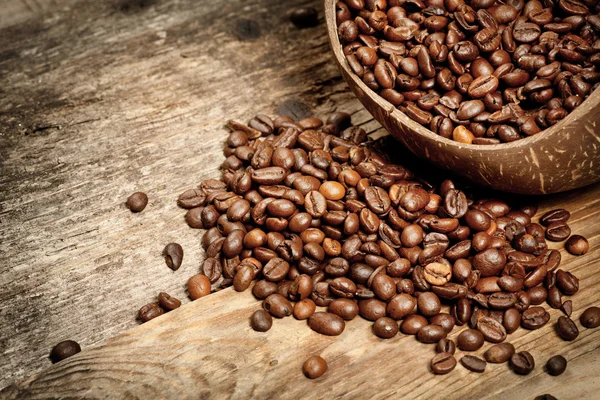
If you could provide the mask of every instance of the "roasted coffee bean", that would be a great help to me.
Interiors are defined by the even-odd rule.
[[[332,336],[336,336],[341,334],[345,328],[345,324],[343,319],[337,315],[331,313],[323,312],[316,312],[309,317],[308,322],[309,327],[313,330],[324,335]]]
[[[488,342],[495,343],[499,343],[505,340],[507,334],[504,326],[494,319],[490,317],[484,317],[477,319],[476,329],[480,331]]]
[[[600,326],[600,307],[590,307],[584,311],[581,316],[580,319],[581,324],[586,328],[595,328]]]
[[[273,282],[270,282],[266,280],[260,280],[253,286],[252,292],[255,297],[259,299],[264,299],[270,295],[277,292],[277,284]]]
[[[552,222],[547,226],[545,236],[548,240],[552,241],[556,241],[556,242],[565,240],[569,237],[571,233],[571,229],[566,223],[562,222]]]
[[[416,335],[419,330],[425,326],[429,324],[426,318],[420,315],[416,314],[410,314],[404,319],[400,325],[400,331],[405,334]]]
[[[165,261],[168,267],[174,271],[178,270],[182,263],[183,255],[183,248],[177,243],[170,243],[163,249],[163,256],[165,257]]]
[[[276,293],[268,296],[263,302],[263,307],[267,312],[273,316],[278,318],[282,318],[291,315],[293,311],[293,308],[290,302],[282,295],[278,293]]]
[[[263,275],[268,281],[277,282],[285,278],[288,273],[290,266],[288,262],[280,258],[274,258],[265,265],[262,270]]]
[[[320,377],[326,372],[328,367],[326,361],[322,357],[318,356],[312,356],[306,360],[303,365],[302,369],[303,373],[307,378],[311,379],[315,379]]]
[[[147,322],[163,314],[164,312],[163,307],[162,309],[158,303],[150,303],[143,306],[138,312],[138,319],[143,323]]]
[[[561,375],[565,371],[567,367],[567,360],[563,356],[559,355],[555,355],[548,360],[546,364],[546,370],[550,375],[555,376]]]
[[[430,367],[433,373],[439,375],[446,374],[450,372],[455,368],[457,363],[455,358],[454,358],[453,354],[447,352],[443,352],[438,354],[430,361]]]
[[[81,348],[79,344],[72,340],[65,340],[55,345],[52,349],[50,353],[49,357],[53,364],[57,363],[78,353],[81,352]]]
[[[576,339],[579,334],[579,330],[573,321],[569,318],[561,315],[558,319],[556,326],[556,330],[559,336],[565,340],[570,341]]]
[[[571,273],[567,271],[561,270],[560,269],[556,271],[556,285],[561,292],[566,295],[572,295],[576,293],[579,289],[579,282],[578,278]]]
[[[387,316],[388,316],[396,320],[400,320],[407,315],[413,312],[416,306],[416,301],[414,297],[408,294],[404,293],[400,293],[391,298],[388,303],[386,309]]]
[[[587,253],[589,249],[589,244],[586,238],[582,236],[578,235],[572,235],[567,241],[565,245],[566,250],[571,254],[578,256],[582,255]]]
[[[464,351],[475,351],[482,347],[484,343],[484,338],[483,334],[479,331],[474,329],[466,329],[459,334],[457,338],[457,344],[460,349]]]
[[[510,359],[510,365],[515,372],[519,374],[526,375],[530,373],[535,367],[535,362],[533,357],[530,353],[526,351],[521,352],[513,354]]]
[[[455,325],[455,319],[450,314],[446,313],[440,313],[429,318],[430,324],[435,325],[441,326],[449,334],[453,329]]]
[[[417,338],[420,342],[425,343],[437,343],[442,339],[446,337],[447,333],[441,326],[437,325],[427,325],[419,329],[417,333]]]
[[[377,337],[386,339],[391,338],[397,335],[399,330],[398,323],[394,320],[390,318],[386,317],[378,318],[373,325],[373,331]]]
[[[272,326],[272,318],[270,314],[264,310],[256,310],[252,315],[250,319],[250,324],[253,330],[260,332],[265,332],[269,330]]]
[[[308,319],[316,310],[316,305],[312,299],[306,298],[299,301],[294,305],[293,310],[293,314],[296,319],[303,320]]]
[[[494,344],[484,353],[484,357],[487,362],[492,363],[503,363],[509,361],[515,352],[514,346],[510,343],[504,343]]]
[[[148,202],[148,198],[146,194],[142,192],[136,192],[129,196],[126,202],[126,205],[131,211],[136,213],[144,210]]]
[[[438,353],[442,353],[446,352],[447,353],[454,354],[456,350],[456,346],[453,340],[445,338],[443,338],[437,343],[436,348],[436,352]]]
[[[359,313],[359,307],[356,301],[344,298],[339,298],[341,299],[336,299],[331,302],[328,307],[328,312],[335,314],[341,317],[345,320],[351,320],[355,318]]]
[[[187,288],[190,298],[193,300],[203,297],[211,293],[211,283],[208,277],[202,274],[198,274],[193,276],[188,280],[187,284]]]
[[[182,302],[178,299],[169,295],[168,293],[164,292],[160,292],[158,296],[158,302],[161,308],[168,311],[173,310],[180,307]]]
[[[486,361],[476,356],[467,355],[462,357],[460,361],[463,366],[467,369],[473,372],[482,373],[485,371],[486,365]]]
[[[549,313],[545,309],[541,307],[531,307],[524,311],[522,315],[521,324],[524,328],[529,329],[538,329],[545,325],[549,321],[550,317]]]
[[[307,7],[305,8],[298,8],[292,11],[290,15],[290,20],[297,26],[301,28],[308,27],[312,27],[318,25],[318,13],[316,9],[312,7]]]

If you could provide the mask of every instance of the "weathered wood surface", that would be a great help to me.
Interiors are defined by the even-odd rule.
[[[485,378],[459,368],[449,376],[435,377],[426,371],[433,349],[401,336],[385,343],[372,336],[367,321],[352,321],[339,339],[315,335],[303,323],[290,318],[277,322],[267,335],[249,331],[247,318],[259,305],[248,295],[224,290],[110,340],[106,340],[135,325],[136,310],[164,290],[184,300],[186,279],[198,271],[203,255],[199,242],[201,232],[186,227],[174,200],[180,192],[206,178],[218,176],[226,118],[248,119],[258,111],[305,116],[312,112],[321,117],[336,109],[352,112],[354,121],[372,132],[381,128],[346,89],[330,53],[324,25],[299,31],[285,18],[292,7],[310,4],[322,9],[318,1],[279,2],[275,0],[214,2],[141,0],[100,2],[86,1],[60,1],[60,7],[37,13],[0,29],[0,270],[0,388],[48,368],[47,353],[56,342],[70,338],[82,343],[83,353],[1,393],[5,396],[73,397],[194,398],[228,392],[235,397],[286,397],[347,395],[354,397],[384,397],[410,390],[423,397],[437,396],[436,391],[446,387],[449,397],[490,397],[502,391],[527,398],[545,391],[562,398],[585,397],[600,389],[599,331],[584,330],[576,342],[564,345],[549,327],[536,332],[521,332],[514,341],[519,348],[532,350],[540,366],[529,377],[516,377],[503,366],[490,366]],[[600,303],[597,268],[600,227],[600,185],[545,199],[542,211],[562,203],[573,212],[573,230],[590,237],[591,253],[577,259],[564,254],[566,268],[579,274],[582,290],[574,297],[576,317],[588,305]],[[312,353],[322,353],[329,363],[331,371],[319,381],[308,381],[299,373],[302,360]],[[176,239],[186,250],[182,269],[172,273],[159,256],[165,244]],[[559,350],[571,361],[568,372],[553,380],[540,368],[546,358]],[[151,200],[146,210],[136,216],[125,209],[123,201],[135,189],[147,192]]]

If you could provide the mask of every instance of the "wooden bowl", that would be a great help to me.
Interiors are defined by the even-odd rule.
[[[370,113],[398,140],[417,156],[428,160],[437,165],[459,174],[478,184],[509,192],[528,194],[543,194],[560,192],[588,185],[600,180],[600,90],[596,90],[578,107],[559,123],[533,136],[509,143],[494,145],[467,145],[439,136],[416,122],[370,89],[352,72],[347,63],[338,37],[335,16],[335,0],[325,0],[326,20],[330,43],[343,77],[350,88]]]

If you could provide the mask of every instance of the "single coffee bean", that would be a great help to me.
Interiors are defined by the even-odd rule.
[[[253,330],[260,332],[265,332],[269,330],[272,326],[272,318],[270,314],[264,310],[256,310],[252,315],[250,319],[250,324]]]
[[[572,295],[576,293],[579,289],[579,279],[571,273],[567,271],[561,270],[560,269],[556,271],[556,285],[561,292],[566,295]]]
[[[570,253],[577,256],[582,255],[587,253],[589,249],[589,244],[586,238],[582,236],[578,235],[572,235],[567,241],[565,245],[566,250]]]
[[[484,354],[486,361],[490,363],[503,363],[509,361],[515,352],[514,346],[510,343],[502,343],[496,344],[490,347]]]
[[[378,337],[386,339],[391,338],[398,334],[399,328],[398,323],[394,320],[390,318],[386,317],[378,318],[373,325],[373,331]]]
[[[323,312],[316,312],[309,317],[308,322],[309,327],[313,330],[324,335],[333,336],[337,336],[341,334],[345,328],[345,324],[343,319],[337,315],[331,313]]]
[[[436,347],[436,351],[437,353],[441,353],[445,352],[447,353],[454,354],[456,350],[456,346],[453,340],[447,338],[443,338],[437,343]]]
[[[513,354],[510,359],[510,364],[512,368],[516,373],[524,375],[528,374],[533,370],[535,366],[535,362],[533,357],[528,351],[523,351],[518,353]]]
[[[183,255],[183,248],[177,243],[170,243],[163,249],[163,256],[165,257],[165,261],[168,267],[174,271],[178,270],[182,263]]]
[[[291,315],[293,311],[293,308],[290,302],[282,295],[278,293],[276,293],[268,296],[263,302],[263,307],[267,312],[273,316],[278,318],[282,318]]]
[[[587,328],[595,328],[600,326],[600,308],[594,306],[590,307],[583,312],[580,318],[581,325]]]
[[[129,196],[126,202],[126,206],[133,212],[137,213],[142,211],[146,206],[148,202],[148,198],[146,194],[142,192],[136,192]]]
[[[507,335],[506,330],[503,325],[494,319],[490,317],[483,316],[477,320],[476,329],[480,331],[488,342],[495,343],[499,343],[505,340]]]
[[[293,24],[300,28],[311,27],[318,25],[318,13],[316,9],[312,7],[307,7],[303,8],[298,8],[292,11],[290,15],[290,19]]]
[[[569,318],[564,316],[560,316],[556,325],[556,330],[559,336],[565,340],[570,341],[576,339],[579,334],[579,330],[573,321]]]
[[[419,330],[425,326],[429,324],[426,318],[420,315],[416,314],[412,314],[407,316],[400,325],[400,331],[405,334],[416,335]]]
[[[182,302],[178,299],[169,295],[168,293],[164,292],[160,292],[158,296],[158,302],[161,308],[162,308],[168,311],[173,310],[180,307]]]
[[[328,367],[326,361],[322,357],[318,356],[312,356],[306,360],[303,365],[302,370],[305,376],[310,379],[315,379],[320,377],[326,372]]]
[[[335,314],[341,317],[345,320],[351,320],[355,318],[359,313],[359,307],[356,301],[350,299],[344,298],[334,299],[329,305],[328,308],[328,312]]]
[[[163,314],[164,310],[160,307],[158,303],[150,303],[143,306],[138,312],[138,319],[143,323],[147,322]]]
[[[563,356],[559,355],[555,355],[548,360],[546,364],[546,370],[550,375],[555,376],[561,375],[565,371],[567,367],[567,360]]]
[[[457,342],[458,346],[461,350],[468,351],[475,351],[482,347],[484,343],[484,338],[483,334],[479,331],[474,329],[467,329],[461,332],[457,338]]]
[[[296,319],[303,320],[308,319],[316,310],[316,303],[311,299],[307,298],[299,301],[294,305],[293,314]]]
[[[193,276],[188,280],[187,284],[187,288],[189,295],[192,301],[210,294],[211,290],[211,285],[210,281],[207,276],[202,274],[198,274]]]
[[[452,371],[455,367],[457,363],[452,353],[443,352],[438,354],[430,361],[430,367],[433,373],[439,375],[446,374]]]
[[[476,356],[467,355],[462,357],[460,361],[463,366],[467,369],[473,372],[482,373],[484,372],[487,364],[486,361]]]
[[[565,240],[569,237],[571,233],[571,229],[566,223],[562,222],[551,222],[546,229],[546,233],[545,235],[548,240],[557,242]]]
[[[538,329],[545,325],[549,321],[550,317],[549,313],[545,309],[541,307],[531,307],[524,311],[522,315],[521,324],[524,328],[533,330],[534,329]]]
[[[554,222],[562,222],[566,223],[570,217],[570,213],[566,210],[562,209],[557,209],[546,212],[540,219],[540,223],[545,226],[547,226]]]
[[[72,340],[66,340],[61,342],[60,342],[53,347],[50,353],[49,357],[53,364],[57,363],[82,351],[79,344]]]
[[[446,337],[447,333],[441,326],[437,325],[428,325],[421,328],[417,333],[417,338],[420,342],[425,343],[437,343],[442,339]]]

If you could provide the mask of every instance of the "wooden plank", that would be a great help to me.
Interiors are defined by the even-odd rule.
[[[295,6],[314,5],[322,12],[320,1],[279,2],[275,0],[212,2],[143,0],[104,2],[81,0],[75,7],[0,29],[0,207],[0,369],[0,388],[47,368],[49,348],[62,339],[75,338],[86,350],[77,356],[3,392],[3,397],[20,396],[157,397],[201,397],[198,393],[234,393],[233,397],[310,394],[332,385],[334,393],[365,397],[377,393],[381,397],[412,388],[421,396],[434,395],[435,387],[447,388],[453,396],[495,393],[486,382],[479,392],[473,387],[483,384],[480,377],[458,370],[449,377],[432,377],[426,369],[433,350],[401,336],[385,344],[370,334],[367,321],[353,321],[340,339],[319,336],[292,319],[280,321],[264,336],[249,331],[246,318],[259,306],[248,294],[238,295],[226,290],[107,341],[122,331],[136,326],[135,311],[164,290],[184,300],[186,278],[197,272],[204,256],[199,243],[200,232],[187,228],[174,201],[178,193],[208,177],[217,177],[225,134],[222,127],[227,118],[247,119],[260,111],[305,116],[311,111],[321,117],[338,108],[353,113],[353,122],[381,135],[380,127],[346,89],[329,51],[324,24],[300,31],[287,22],[287,13]],[[575,296],[576,316],[589,304],[600,302],[592,289],[598,278],[593,275],[598,252],[598,186],[546,199],[545,209],[564,200],[575,218],[574,231],[592,236],[589,256],[569,260],[567,266],[582,278],[582,291]],[[599,386],[590,376],[598,371],[598,332],[584,331],[578,341],[564,348],[571,364],[568,372],[554,381],[559,394],[590,393]],[[332,369],[321,381],[308,381],[299,374],[305,356],[323,351]],[[549,329],[521,335],[514,343],[545,352],[562,344]],[[178,240],[186,251],[182,268],[173,274],[159,256],[165,243]],[[500,366],[490,371],[504,371],[500,378],[488,372],[485,382],[510,377],[515,391],[524,385],[536,389],[549,379],[539,370],[525,378],[516,378]],[[148,208],[138,216],[127,212],[122,202],[135,190],[145,190],[151,198]],[[373,364],[390,378],[391,386],[373,378]]]
[[[591,398],[600,390],[600,329],[583,329],[575,342],[567,343],[558,337],[550,324],[537,331],[519,330],[508,338],[518,350],[529,350],[535,358],[537,366],[529,376],[517,376],[506,365],[489,364],[484,375],[472,373],[459,366],[449,375],[435,376],[428,371],[428,362],[434,354],[433,345],[419,344],[414,337],[401,334],[390,340],[379,339],[371,333],[371,323],[358,318],[348,323],[340,337],[326,337],[311,331],[304,322],[289,318],[274,321],[273,327],[267,334],[251,331],[248,320],[252,312],[261,306],[248,291],[238,294],[230,288],[196,301],[120,335],[101,346],[90,348],[3,392],[5,398],[45,398],[52,396],[102,398],[122,397],[143,399],[157,397],[178,399],[219,397],[242,398],[385,398],[405,396],[416,399],[441,398],[457,399],[514,398],[528,399],[547,392],[560,399]],[[573,257],[562,251],[564,261],[561,267],[574,273],[580,278],[580,291],[574,295],[574,318],[578,318],[584,309],[600,303],[600,276],[597,272],[600,231],[600,184],[590,189],[561,195],[544,201],[540,212],[561,205],[573,211],[572,230],[590,237],[591,251],[583,257]],[[313,381],[304,378],[301,371],[302,362],[312,354],[321,354],[327,361],[330,369],[323,377]],[[550,377],[543,369],[546,360],[555,354],[562,354],[569,362],[567,371],[559,377]],[[552,321],[556,321],[561,311],[551,310]],[[460,330],[456,328],[449,337],[456,338]],[[481,355],[490,345],[486,345],[475,353]],[[464,354],[458,349],[457,358]]]

